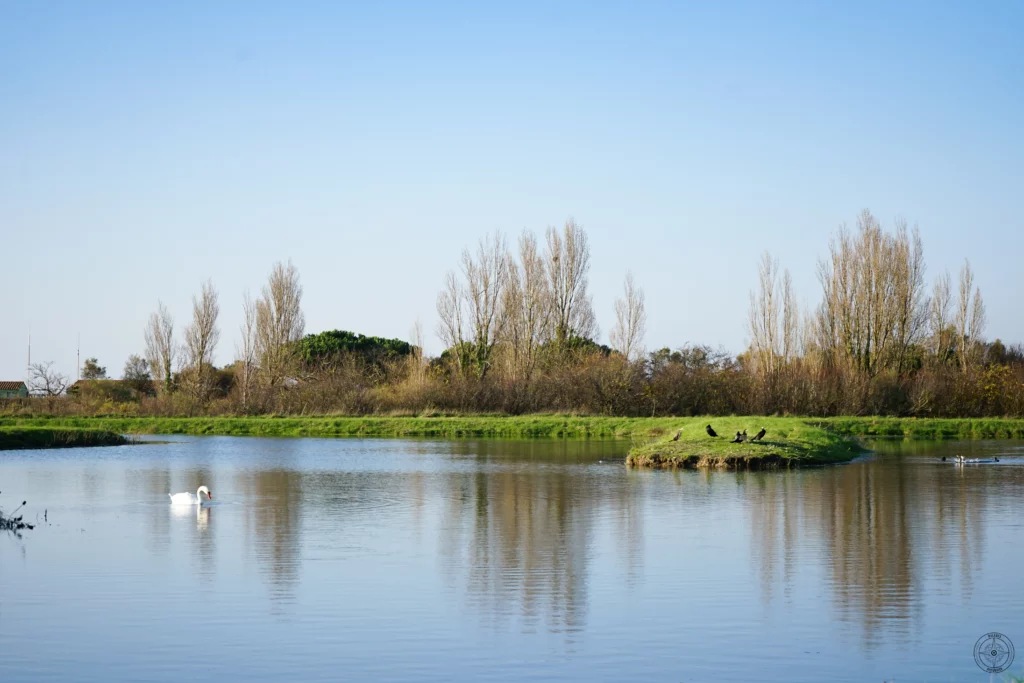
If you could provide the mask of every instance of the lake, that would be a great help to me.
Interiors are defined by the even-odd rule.
[[[1024,443],[1007,441],[956,443],[876,442],[876,454],[845,466],[779,472],[635,471],[622,464],[628,442],[272,439],[217,437],[160,437],[172,441],[123,447],[0,453],[0,505],[7,513],[27,498],[27,519],[40,524],[21,538],[0,531],[0,682],[221,680],[226,681],[989,681],[974,661],[973,645],[986,632],[999,631],[1024,648]],[[167,492],[195,491],[201,483],[212,489],[213,506],[172,509]],[[938,460],[954,454],[1002,458],[1000,464],[956,467]],[[1007,673],[1024,672],[1023,653]]]

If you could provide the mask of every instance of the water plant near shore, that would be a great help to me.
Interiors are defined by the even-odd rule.
[[[0,531],[8,531],[20,538],[20,532],[26,529],[30,530],[35,528],[35,525],[23,521],[23,515],[13,516],[26,505],[28,501],[23,501],[18,507],[14,509],[10,516],[5,515],[2,508],[0,508]]]

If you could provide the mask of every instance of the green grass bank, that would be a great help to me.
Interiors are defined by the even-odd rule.
[[[101,429],[85,429],[58,427],[10,426],[0,426],[0,450],[42,449],[120,445],[128,443],[128,439],[118,433]]]
[[[836,417],[820,419],[808,418],[809,421],[825,425],[831,430],[844,435],[863,437],[891,437],[934,440],[951,439],[973,440],[980,439],[1024,439],[1024,419],[1010,418],[901,418],[879,417]]]
[[[574,417],[551,415],[524,416],[427,417],[342,417],[320,416],[284,417],[267,416],[249,417],[36,417],[27,418],[0,417],[0,426],[39,427],[85,429],[102,429],[125,434],[174,434],[284,437],[395,437],[480,438],[654,438],[675,429],[682,421],[677,418]]]
[[[386,437],[418,436],[429,437],[583,438],[643,438],[674,434],[675,430],[689,423],[729,424],[766,426],[772,421],[795,422],[817,425],[846,436],[881,436],[930,439],[962,438],[967,439],[1024,438],[1024,419],[996,418],[959,418],[941,419],[866,417],[815,418],[811,417],[670,417],[642,418],[535,414],[522,416],[491,415],[446,417],[262,416],[190,417],[135,417],[113,416],[70,417],[44,416],[21,417],[13,415],[0,416],[0,427],[30,427],[102,429],[119,433],[163,434],[339,437],[343,436]]]

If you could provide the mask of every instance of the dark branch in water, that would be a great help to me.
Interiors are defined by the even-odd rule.
[[[8,531],[13,533],[20,538],[20,531],[24,529],[34,529],[34,525],[23,522],[23,515],[14,516],[19,510],[27,504],[27,501],[24,501],[12,512],[10,517],[6,516],[0,508],[0,531]]]

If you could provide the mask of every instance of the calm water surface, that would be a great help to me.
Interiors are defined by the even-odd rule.
[[[0,682],[221,680],[272,681],[989,681],[973,660],[973,644],[984,633],[999,630],[1024,649],[1024,443],[879,444],[875,457],[837,468],[771,473],[629,471],[623,466],[624,442],[345,440],[202,437],[117,448],[0,453],[0,507],[8,511],[24,498],[40,526],[22,538],[0,532]],[[213,491],[213,507],[172,509],[165,494],[204,485]],[[979,457],[1000,454],[1001,464],[958,468],[937,460],[957,452]],[[1010,672],[1024,671],[1022,651]]]

